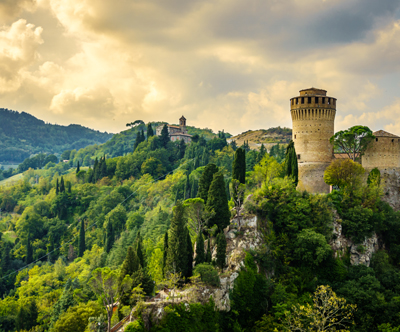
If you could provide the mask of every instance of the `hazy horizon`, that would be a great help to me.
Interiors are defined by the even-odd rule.
[[[0,107],[28,113],[46,122],[63,125],[77,124],[97,130],[116,133],[126,129],[126,123],[136,120],[176,123],[182,114],[188,119],[188,125],[227,131],[234,135],[248,130],[267,129],[271,127],[291,127],[289,99],[298,95],[299,90],[314,86],[327,90],[327,95],[337,98],[336,131],[358,124],[369,126],[373,131],[381,129],[400,135],[400,2],[395,0],[359,0],[255,1],[221,0],[211,2],[204,0],[187,1],[175,0],[166,3],[159,0],[148,1],[62,0],[2,0],[0,4]]]

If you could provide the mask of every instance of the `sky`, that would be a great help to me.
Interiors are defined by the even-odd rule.
[[[0,0],[0,107],[29,113],[47,122],[65,125],[75,123],[98,130],[116,133],[126,129],[126,123],[137,120],[176,123],[183,114],[189,125],[237,134],[248,130],[265,129],[278,126],[291,127],[289,99],[298,95],[301,89],[315,87],[327,90],[328,96],[337,98],[336,132],[354,125],[367,125],[374,131],[382,129],[400,135],[400,0],[394,0],[115,0]]]

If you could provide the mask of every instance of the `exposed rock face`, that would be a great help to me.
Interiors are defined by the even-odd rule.
[[[230,309],[230,304],[229,291],[233,289],[235,280],[238,276],[238,272],[233,272],[232,274],[226,277],[221,277],[220,280],[220,288],[219,288],[214,291],[212,295],[215,302],[216,308],[218,308],[218,310],[225,311],[229,311]]]
[[[344,255],[349,248],[350,252],[350,261],[352,265],[357,265],[361,264],[365,265],[369,267],[372,254],[378,250],[378,238],[375,232],[370,238],[365,239],[363,243],[359,244],[354,244],[351,240],[346,238],[342,233],[342,227],[341,223],[342,221],[336,212],[334,214],[333,232],[336,236],[336,240],[332,240],[330,244],[335,253],[335,257],[340,257]]]

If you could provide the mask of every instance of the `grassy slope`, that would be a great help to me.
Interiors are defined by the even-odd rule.
[[[0,182],[0,186],[11,185],[15,183],[23,178],[23,174],[21,173],[1,181]]]
[[[277,128],[271,128],[267,130],[263,129],[257,130],[252,131],[252,130],[247,131],[235,136],[231,137],[228,142],[235,140],[238,146],[241,146],[247,140],[251,149],[259,149],[262,143],[268,150],[274,145],[279,144],[286,144],[290,142],[292,131],[288,128]]]

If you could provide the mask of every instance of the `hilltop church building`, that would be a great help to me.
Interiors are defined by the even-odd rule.
[[[184,140],[185,143],[190,143],[192,135],[188,134],[188,132],[186,126],[186,119],[182,114],[182,116],[179,120],[179,126],[169,125],[167,125],[168,130],[171,141]],[[156,128],[156,135],[159,136],[161,135],[161,132],[164,126],[165,125],[162,125]]]

